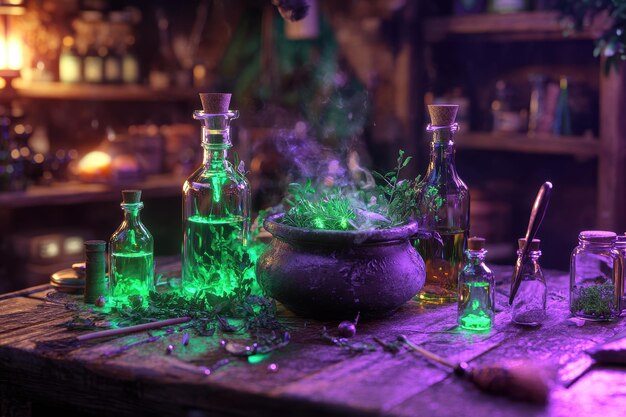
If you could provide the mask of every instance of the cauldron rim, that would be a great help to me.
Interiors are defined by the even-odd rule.
[[[320,244],[328,244],[333,246],[345,244],[357,245],[406,240],[417,234],[419,227],[417,221],[412,221],[406,224],[390,228],[386,228],[365,230],[350,230],[346,231],[304,228],[300,228],[287,225],[278,222],[284,216],[284,212],[268,216],[263,223],[264,228],[274,237],[284,241],[317,243]]]

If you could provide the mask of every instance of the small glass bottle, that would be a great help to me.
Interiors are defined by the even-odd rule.
[[[428,105],[432,122],[426,129],[433,134],[430,161],[420,192],[418,204],[420,215],[419,221],[422,229],[429,237],[417,239],[414,245],[426,263],[426,282],[423,290],[418,297],[424,302],[438,304],[453,302],[457,299],[459,272],[462,265],[469,227],[469,215],[470,197],[468,189],[457,173],[454,158],[455,152],[453,136],[458,130],[458,125],[455,121],[458,105]]]
[[[527,326],[540,326],[546,317],[547,286],[540,266],[537,261],[541,255],[539,239],[533,239],[530,245],[530,251],[527,259],[525,263],[522,267],[520,286],[513,302],[512,309],[512,319],[514,323]],[[522,238],[518,240],[519,248],[517,255],[521,256],[522,249],[527,239]]]
[[[466,253],[466,262],[459,276],[458,309],[458,323],[461,328],[469,330],[482,331],[491,329],[494,320],[495,310],[495,277],[493,273],[484,262],[487,251],[485,249],[485,239],[477,237],[468,239],[468,249]]]
[[[570,271],[570,296],[569,303],[571,312],[574,316],[593,321],[608,321],[616,319],[621,313],[621,308],[623,293],[623,258],[619,251],[615,249],[616,234],[608,231],[584,231],[579,234],[579,244],[574,250],[571,256]]]
[[[143,207],[140,190],[122,190],[123,200],[121,206],[124,213],[124,220],[112,236],[110,242],[109,294],[113,299],[123,303],[134,302],[128,298],[142,296],[143,302],[147,302],[149,293],[154,287],[153,237],[141,221],[139,213]]]
[[[183,188],[183,225],[184,231],[183,242],[182,281],[184,290],[188,293],[194,294],[200,291],[215,296],[221,297],[231,295],[239,284],[241,264],[244,255],[244,249],[248,242],[250,222],[250,205],[251,195],[249,185],[243,173],[227,159],[228,150],[232,145],[230,138],[230,121],[238,117],[238,111],[228,110],[230,94],[201,94],[204,110],[194,111],[194,118],[203,121],[202,134],[202,146],[204,150],[203,165],[187,179]]]

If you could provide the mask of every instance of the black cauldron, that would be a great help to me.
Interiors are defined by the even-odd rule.
[[[352,319],[358,311],[363,317],[382,317],[388,315],[414,296],[422,289],[425,279],[425,264],[412,245],[409,239],[418,232],[418,225],[414,222],[394,228],[362,231],[344,231],[305,229],[288,226],[278,222],[283,214],[268,216],[263,227],[274,236],[257,263],[257,276],[260,285],[268,295],[283,303],[286,307],[298,315],[317,318]]]

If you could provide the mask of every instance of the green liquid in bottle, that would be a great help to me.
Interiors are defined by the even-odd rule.
[[[153,254],[150,252],[140,252],[136,253],[113,253],[111,256],[111,269],[110,273],[111,279],[112,296],[124,302],[130,297],[138,295],[147,300],[149,293],[153,288],[154,283]]]
[[[234,216],[218,218],[196,215],[188,218],[184,221],[183,288],[191,294],[201,291],[218,296],[225,296],[230,294],[239,286],[240,265],[245,252],[243,244],[244,217]]]
[[[463,284],[461,291],[461,299],[459,303],[459,310],[458,323],[460,327],[469,330],[488,330],[492,327],[493,321],[493,311],[490,282],[468,282]]]

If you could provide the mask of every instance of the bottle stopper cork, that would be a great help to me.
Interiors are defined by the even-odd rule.
[[[126,204],[136,204],[140,202],[141,200],[141,195],[142,191],[140,190],[123,190],[122,193],[123,199],[123,203]]]
[[[530,245],[530,251],[538,251],[540,248],[540,239],[533,239]],[[525,242],[526,242],[526,238],[519,238],[518,241],[518,246],[520,250],[522,250]]]
[[[428,110],[430,115],[431,121],[432,126],[449,126],[455,123],[456,117],[458,111],[459,105],[442,104],[440,105],[428,105]]]
[[[486,240],[484,238],[478,237],[472,237],[468,239],[468,250],[472,251],[476,251],[483,250],[485,247]]]
[[[228,113],[230,101],[232,95],[228,93],[200,93],[199,95],[202,103],[203,111],[209,114],[221,114]]]

